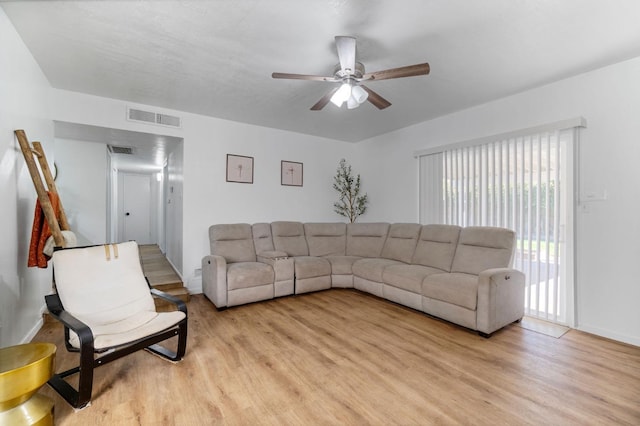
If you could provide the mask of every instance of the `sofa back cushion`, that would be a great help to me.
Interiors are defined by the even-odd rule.
[[[413,258],[411,263],[440,269],[445,271],[450,272],[459,238],[461,227],[453,225],[449,225],[429,224],[422,227]]]
[[[452,272],[459,272],[478,275],[482,271],[493,268],[508,267],[511,265],[513,255],[515,248],[515,232],[511,230],[503,228],[487,227],[468,227],[462,229],[451,269]]]
[[[228,263],[241,262],[255,262],[256,258],[251,225],[247,224],[216,224],[209,227],[209,234],[211,254],[224,257]]]
[[[310,256],[336,256],[345,255],[346,251],[346,223],[304,223],[304,230],[309,251]]]
[[[409,223],[397,223],[390,226],[388,235],[380,257],[400,261],[406,263],[411,263],[421,228],[421,224]]]
[[[257,223],[252,225],[252,231],[254,244],[256,253],[271,251],[275,250],[272,238],[271,227],[269,223]]]
[[[309,254],[307,243],[305,237],[303,224],[299,222],[293,222],[282,221],[271,223],[271,228],[275,250],[286,252],[289,256],[308,256]]]
[[[374,258],[380,257],[384,243],[386,239],[389,227],[389,223],[348,223],[347,228],[346,255],[351,256],[356,256]]]

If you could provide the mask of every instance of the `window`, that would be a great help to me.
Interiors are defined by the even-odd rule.
[[[441,223],[465,226],[496,226],[509,228],[517,232],[517,244],[513,266],[526,274],[525,311],[527,315],[573,326],[573,269],[574,185],[574,153],[579,127],[584,126],[582,118],[542,127],[417,153],[420,163],[420,219],[422,223]]]

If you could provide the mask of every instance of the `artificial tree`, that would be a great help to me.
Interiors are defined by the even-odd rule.
[[[361,179],[359,174],[354,178],[352,174],[351,165],[348,164],[345,159],[341,159],[334,179],[333,188],[339,193],[339,197],[338,201],[334,203],[334,212],[349,219],[351,223],[355,222],[358,216],[362,215],[366,211],[368,199],[367,194],[360,195],[360,191]]]

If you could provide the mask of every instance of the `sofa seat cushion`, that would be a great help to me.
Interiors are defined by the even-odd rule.
[[[429,298],[442,301],[460,306],[470,310],[476,310],[477,304],[478,282],[478,276],[464,273],[442,273],[427,276],[424,280],[422,286],[422,295]]]
[[[318,257],[308,256],[296,256],[294,260],[295,278],[300,279],[311,278],[331,275],[331,265],[327,259]]]
[[[273,268],[268,264],[256,262],[238,262],[236,263],[227,264],[227,286],[228,290],[253,287],[268,284],[274,284],[275,276]]]
[[[383,281],[383,272],[385,268],[391,265],[407,265],[401,262],[389,259],[379,258],[364,258],[354,262],[352,269],[354,275],[370,281],[382,283]]]
[[[354,263],[362,258],[358,256],[326,256],[325,258],[330,262],[331,266],[331,271],[332,275],[352,275],[352,267]]]
[[[424,278],[430,275],[443,273],[445,271],[438,269],[420,265],[390,265],[383,270],[383,282],[394,287],[406,290],[418,294],[422,294],[422,285]]]

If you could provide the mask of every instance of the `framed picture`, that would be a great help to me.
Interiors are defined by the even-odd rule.
[[[247,183],[251,184],[253,183],[254,161],[253,157],[243,156],[239,155],[227,154],[226,177],[227,182]]]
[[[286,161],[282,160],[281,163],[281,185],[290,186],[303,186],[303,163],[297,162]]]

